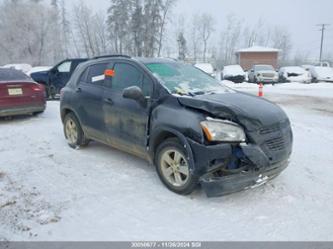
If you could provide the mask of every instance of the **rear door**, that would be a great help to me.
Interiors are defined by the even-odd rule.
[[[90,66],[82,73],[78,84],[76,90],[78,110],[82,125],[87,133],[87,135],[101,141],[105,141],[105,130],[103,110],[103,104],[104,78],[104,72],[107,66],[107,63],[98,63]]]
[[[128,87],[133,86],[139,86],[148,100],[153,92],[153,84],[151,78],[140,67],[133,63],[129,62],[116,62],[113,64],[114,76],[109,80],[105,80],[108,84],[104,93],[104,100],[103,104],[104,118],[109,141],[110,144],[121,149],[131,152],[140,156],[145,156],[146,151],[147,129],[149,114],[149,103],[146,107],[133,100],[123,98],[123,90]]]

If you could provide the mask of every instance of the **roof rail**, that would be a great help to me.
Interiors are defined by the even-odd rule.
[[[106,55],[93,57],[92,59],[98,59],[105,58],[116,57],[131,58],[130,56],[126,55],[117,54],[113,54],[111,55]]]

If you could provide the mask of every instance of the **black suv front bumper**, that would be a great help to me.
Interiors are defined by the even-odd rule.
[[[288,166],[289,162],[288,160],[263,168],[259,169],[254,169],[236,174],[221,177],[203,176],[199,179],[202,187],[206,193],[208,197],[216,197],[233,193],[237,192],[251,188],[257,187],[264,184],[268,181],[276,177]]]
[[[237,146],[241,149],[243,155],[249,163],[249,165],[246,170],[231,174],[219,176],[215,176],[214,172],[226,166],[226,162],[233,156],[233,150],[231,144],[204,145],[197,143],[192,140],[188,139],[190,145],[192,150],[195,167],[193,173],[199,177],[201,185],[208,197],[216,197],[229,194],[258,186],[263,184],[280,174],[288,165],[291,152],[291,144],[285,147],[283,151],[279,151],[275,154],[280,156],[274,158],[279,160],[273,160],[270,156],[272,155],[267,155],[262,148],[254,144],[246,144]]]

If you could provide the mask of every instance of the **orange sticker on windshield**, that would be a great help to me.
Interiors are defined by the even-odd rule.
[[[115,71],[111,69],[108,69],[104,71],[104,75],[108,77],[113,77],[115,75]]]

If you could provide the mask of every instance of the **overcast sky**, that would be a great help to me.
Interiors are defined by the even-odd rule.
[[[292,35],[293,45],[294,52],[298,49],[311,52],[311,56],[315,58],[319,57],[320,39],[319,27],[315,24],[324,23],[331,23],[326,32],[324,48],[324,52],[333,54],[333,0],[178,0],[177,6],[175,7],[173,12],[190,16],[195,13],[206,12],[213,15],[217,22],[217,28],[226,24],[226,18],[229,14],[233,14],[243,19],[246,24],[255,24],[260,18],[272,26],[278,25],[285,26]],[[82,0],[97,10],[105,11],[109,4],[110,0]]]

